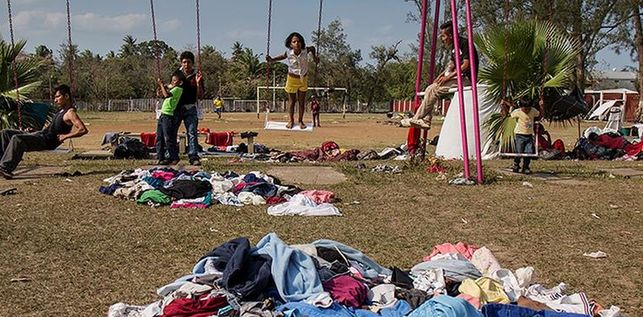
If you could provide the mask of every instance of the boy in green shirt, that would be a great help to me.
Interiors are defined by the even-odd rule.
[[[171,84],[166,87],[160,78],[157,80],[159,85],[161,94],[165,97],[162,104],[161,111],[157,124],[156,137],[156,150],[159,165],[176,165],[179,161],[179,157],[177,139],[177,126],[174,114],[176,108],[183,91],[181,87],[184,77],[182,72],[178,71],[172,74]]]

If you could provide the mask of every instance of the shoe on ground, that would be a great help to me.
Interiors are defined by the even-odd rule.
[[[512,172],[517,173],[521,172],[520,171],[520,167],[518,166],[513,166],[512,168]]]
[[[524,168],[522,171],[523,174],[527,174],[527,175],[531,174],[531,170],[528,168]]]
[[[422,119],[410,119],[410,121],[409,121],[411,125],[412,126],[424,129],[430,129],[431,127],[430,123],[429,123]]]
[[[190,164],[194,166],[201,166],[201,163],[199,159],[192,159],[194,160],[190,160]],[[177,162],[178,164],[178,161]]]
[[[412,119],[408,118],[405,118],[400,121],[400,125],[403,127],[411,127],[410,120]]]
[[[0,175],[6,179],[9,180],[13,178],[14,177],[13,173],[10,172],[1,167],[0,168]]]
[[[157,163],[157,165],[164,165],[162,166],[170,165],[170,161],[166,159],[162,159],[164,160],[159,160]]]

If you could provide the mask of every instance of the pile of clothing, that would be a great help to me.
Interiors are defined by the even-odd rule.
[[[532,267],[520,268],[514,272],[501,267],[491,251],[485,247],[479,248],[460,242],[454,245],[449,243],[435,246],[431,253],[409,271],[403,271],[396,267],[386,268],[356,249],[336,241],[322,239],[308,244],[288,245],[273,232],[263,237],[254,247],[245,237],[233,239],[214,248],[199,259],[194,266],[192,272],[158,289],[159,300],[146,306],[137,306],[121,303],[113,304],[108,310],[108,317],[199,316],[282,316],[403,317],[510,317],[514,316],[527,317],[614,317],[621,316],[619,307],[603,308],[583,293],[567,294],[564,282],[552,288],[534,283],[535,273]]]
[[[593,127],[586,130],[583,137],[579,139],[573,151],[576,158],[583,160],[613,160],[617,159],[624,160],[638,160],[643,159],[642,148],[643,150],[643,142],[630,142],[625,137],[618,133],[610,131],[602,131],[597,128]]]
[[[170,205],[171,208],[206,208],[215,203],[234,206],[255,205],[271,205],[268,209],[268,213],[272,215],[337,216],[342,214],[332,203],[335,198],[334,193],[321,190],[304,190],[292,185],[283,185],[279,179],[260,172],[253,172],[243,175],[230,171],[220,174],[216,172],[209,173],[204,171],[178,171],[174,169],[165,167],[157,167],[148,170],[144,169],[127,170],[104,180],[108,184],[99,188],[101,193],[125,199],[135,200],[140,204],[148,204],[152,206]]]

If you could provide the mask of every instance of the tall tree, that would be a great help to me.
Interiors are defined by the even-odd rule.
[[[383,45],[373,46],[370,54],[369,52],[369,57],[377,63],[371,66],[372,70],[369,72],[371,73],[370,80],[367,102],[369,111],[372,111],[373,103],[376,91],[381,93],[385,92],[381,84],[384,82],[384,74],[385,66],[391,61],[399,61],[399,57],[398,55],[399,51],[398,47],[401,41],[399,41],[393,45],[387,47]]]
[[[318,79],[323,85],[343,87],[347,88],[349,92],[348,98],[348,102],[358,94],[352,90],[358,79],[358,75],[359,63],[362,59],[361,52],[359,49],[353,50],[347,42],[347,35],[344,31],[341,21],[337,19],[330,22],[327,27],[323,28],[319,34],[314,33],[312,38],[314,42],[319,42],[321,53],[320,58]]]
[[[611,26],[617,30],[613,36],[613,40],[616,45],[612,46],[617,53],[628,52],[633,61],[638,62],[637,80],[638,78],[637,88],[640,96],[638,109],[637,113],[638,121],[643,121],[643,92],[643,34],[642,21],[643,11],[640,0],[623,0],[619,2],[618,13],[618,17],[615,24]]]
[[[127,57],[136,55],[139,53],[138,50],[136,41],[138,41],[131,35],[127,35],[123,38],[123,42],[125,42],[121,45],[120,52],[120,57]]]

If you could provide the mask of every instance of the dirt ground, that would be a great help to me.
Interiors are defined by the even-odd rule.
[[[487,185],[461,187],[450,185],[426,172],[426,165],[411,166],[404,162],[390,161],[384,163],[403,166],[404,172],[398,175],[375,174],[355,167],[355,162],[305,165],[311,167],[322,165],[344,174],[347,181],[325,185],[301,185],[307,189],[324,189],[334,191],[341,201],[337,204],[345,216],[328,218],[276,217],[267,215],[265,206],[248,206],[241,208],[217,205],[205,210],[174,210],[144,206],[100,194],[97,190],[103,179],[127,168],[149,165],[153,161],[70,161],[72,154],[28,153],[22,167],[46,166],[52,169],[85,172],[84,176],[54,176],[10,181],[0,180],[0,190],[16,186],[17,194],[0,197],[0,316],[105,316],[109,305],[119,302],[146,304],[156,300],[155,289],[188,273],[199,258],[214,247],[232,238],[246,235],[254,244],[268,232],[276,232],[286,243],[305,243],[324,238],[333,239],[355,247],[385,266],[412,267],[438,243],[463,241],[490,248],[503,266],[512,269],[530,265],[537,269],[536,281],[550,287],[564,281],[571,292],[582,291],[605,306],[618,305],[630,316],[643,316],[643,303],[640,294],[643,284],[643,218],[639,195],[643,190],[642,178],[627,178],[601,171],[608,168],[627,168],[643,170],[641,162],[535,161],[532,170],[551,173],[564,182],[496,172],[510,164],[505,160],[485,162]],[[322,115],[322,127],[311,133],[288,133],[262,130],[263,118],[257,119],[255,114],[226,114],[221,121],[208,114],[202,126],[217,130],[260,131],[257,142],[279,149],[303,149],[317,146],[325,140],[334,140],[344,148],[376,149],[404,143],[407,130],[377,122],[385,119],[384,115]],[[90,134],[73,142],[78,150],[98,149],[105,131],[153,132],[156,124],[150,113],[80,113],[89,124]],[[275,166],[262,163],[239,163],[220,158],[204,161],[204,170],[247,172],[253,170],[267,171]],[[573,145],[577,133],[576,126],[551,126],[552,138],[562,138],[568,147]],[[447,162],[450,178],[462,170],[461,162]],[[591,259],[581,254],[600,250],[609,254],[606,259]],[[384,162],[366,161],[368,168]],[[281,114],[272,114],[272,118],[279,121]]]

